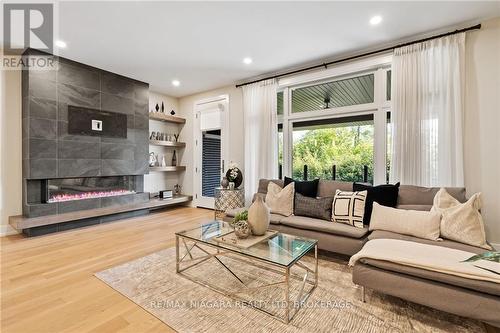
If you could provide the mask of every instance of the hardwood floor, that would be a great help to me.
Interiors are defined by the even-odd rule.
[[[1,314],[0,329],[1,333],[76,332],[173,332],[168,326],[94,277],[94,273],[175,245],[174,233],[213,219],[213,211],[186,207],[181,207],[155,213],[145,216],[97,226],[31,238],[16,235],[1,238]]]

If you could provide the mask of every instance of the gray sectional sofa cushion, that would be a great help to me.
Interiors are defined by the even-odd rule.
[[[356,228],[346,224],[340,223],[329,222],[308,217],[298,216],[290,216],[282,219],[280,223],[281,224],[300,229],[312,230],[320,232],[354,238],[358,239],[365,237],[368,233],[368,228]]]
[[[270,228],[284,233],[291,234],[302,237],[314,239],[318,240],[318,248],[322,250],[344,255],[349,256],[360,251],[366,241],[366,237],[360,238],[355,238],[333,234],[326,233],[321,231],[306,229],[302,229],[280,223],[280,224],[271,226]]]
[[[434,197],[441,187],[424,187],[409,185],[401,185],[399,189],[398,202],[397,208],[405,209],[420,210],[430,210],[432,207]],[[466,202],[466,192],[465,188],[461,187],[446,187],[447,192],[459,201],[462,202]]]
[[[413,275],[407,274],[402,271],[393,271],[358,262],[353,268],[352,275],[354,283],[369,288],[376,290],[382,293],[402,298],[409,301],[427,306],[461,316],[472,318],[486,322],[494,326],[500,327],[500,297],[487,293],[434,280],[430,276],[424,278]]]
[[[492,282],[469,279],[453,275],[407,266],[387,261],[364,258],[360,259],[363,264],[379,268],[385,270],[399,273],[421,278],[435,281],[463,288],[469,289],[473,291],[478,291],[497,296],[500,296],[500,284]]]

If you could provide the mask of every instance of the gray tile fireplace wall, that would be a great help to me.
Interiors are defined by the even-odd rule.
[[[63,58],[58,57],[58,71],[26,69],[22,74],[23,143],[24,215],[31,217],[66,212],[68,204],[85,209],[115,203],[119,204],[148,200],[147,196],[141,193],[120,198],[110,198],[69,203],[63,205],[27,203],[39,194],[38,180],[58,178],[134,175],[138,176],[142,185],[142,176],[148,172],[148,134],[149,130],[148,113],[148,84]],[[124,114],[127,116],[127,138],[117,138],[68,134],[68,105]],[[40,53],[34,50],[26,50],[24,57],[34,57]]]

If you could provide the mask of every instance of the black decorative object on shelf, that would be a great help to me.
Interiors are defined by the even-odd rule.
[[[172,162],[172,166],[177,166],[177,162],[176,151],[175,149],[173,152]]]
[[[164,113],[165,111],[164,104],[162,101],[161,106],[161,112]]]
[[[173,115],[175,115],[175,111],[173,110],[171,110],[170,114]]]
[[[159,110],[159,107],[158,102],[155,107],[156,112],[160,111]]]

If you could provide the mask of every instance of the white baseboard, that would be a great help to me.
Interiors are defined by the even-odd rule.
[[[0,237],[16,234],[20,233],[9,225],[1,225],[0,228]]]

